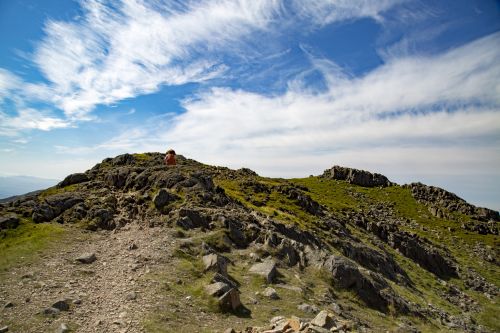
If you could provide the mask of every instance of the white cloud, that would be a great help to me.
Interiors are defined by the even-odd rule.
[[[379,0],[375,1],[371,0],[307,0],[309,1],[294,0],[292,6],[299,16],[311,19],[317,24],[321,26],[335,22],[355,18],[370,17],[378,21],[382,21],[381,13],[398,4],[406,1],[404,0]]]
[[[245,36],[256,30],[261,30],[267,27],[280,7],[280,2],[276,0],[234,1],[205,1],[168,4],[130,0],[119,1],[112,9],[107,1],[92,0],[82,3],[86,13],[80,21],[71,23],[58,21],[49,21],[45,28],[46,36],[38,45],[35,56],[35,62],[49,81],[56,94],[54,101],[69,117],[78,118],[85,117],[97,104],[110,104],[128,98],[157,91],[161,85],[178,85],[189,82],[201,82],[222,74],[227,68],[212,55],[218,48],[231,44],[232,48]]]
[[[324,73],[332,76],[330,89],[323,93],[313,92],[296,85],[283,95],[271,96],[226,88],[215,88],[200,94],[197,98],[184,101],[186,112],[155,129],[143,128],[142,139],[138,137],[126,142],[131,150],[163,150],[167,146],[175,147],[180,152],[205,162],[235,167],[248,166],[265,175],[280,176],[303,176],[310,173],[317,173],[336,163],[398,175],[397,181],[419,176],[481,173],[500,176],[496,170],[500,159],[500,151],[495,148],[500,142],[499,72],[500,68],[498,42],[500,34],[496,34],[437,56],[395,59],[361,78],[350,78],[343,76],[334,84],[336,73]],[[324,66],[326,72],[330,66]]]
[[[7,136],[17,136],[20,131],[36,129],[38,130],[47,131],[58,128],[63,128],[70,127],[72,123],[52,115],[48,112],[39,111],[34,109],[26,108],[28,109],[22,109],[18,111],[17,115],[12,116],[0,111],[0,135]]]
[[[360,79],[338,74],[337,66],[318,66],[328,78],[329,90],[319,93],[294,85],[283,95],[269,96],[227,88],[214,88],[184,102],[185,113],[126,132],[98,147],[116,152],[155,150],[162,151],[168,146],[204,162],[234,166],[249,166],[266,175],[297,176],[314,171],[318,172],[334,163],[383,170],[397,171],[403,169],[406,174],[423,174],[424,164],[429,165],[433,173],[448,173],[452,164],[465,173],[472,165],[470,159],[476,161],[474,169],[489,170],[499,158],[499,151],[491,148],[500,142],[500,110],[498,97],[500,70],[498,42],[500,34],[495,34],[449,52],[431,57],[409,57],[394,59]],[[475,149],[482,154],[471,154]]]
[[[4,98],[11,96],[12,91],[16,90],[20,85],[22,81],[20,78],[8,71],[2,68],[0,68],[0,103],[2,102]]]
[[[352,18],[367,17],[378,18],[379,13],[399,2],[395,0],[386,0],[374,3],[365,1],[315,1],[286,3],[282,0],[209,0],[178,2],[123,0],[116,2],[104,0],[81,1],[83,14],[70,21],[47,20],[44,29],[46,36],[36,44],[33,61],[48,82],[43,83],[25,82],[17,76],[0,68],[0,103],[4,97],[14,100],[18,109],[28,108],[31,102],[40,101],[50,104],[64,111],[66,118],[63,122],[72,122],[96,119],[89,113],[99,104],[111,105],[125,99],[158,91],[162,85],[179,85],[189,82],[201,82],[226,75],[230,68],[220,61],[226,53],[243,58],[252,50],[251,36],[256,31],[266,31],[270,35],[277,31],[297,26],[296,17],[306,20],[305,24],[323,24]],[[25,128],[55,128],[61,125],[52,119],[52,124],[41,122]],[[284,51],[279,48],[278,55]]]
[[[230,68],[221,62],[223,55],[228,54],[244,58],[246,53],[256,52],[244,42],[251,40],[252,32],[267,31],[269,36],[275,32],[297,26],[296,18],[303,20],[305,24],[322,25],[341,20],[364,17],[380,18],[379,14],[402,1],[396,0],[366,1],[326,0],[296,1],[291,3],[281,0],[209,0],[178,2],[123,0],[116,2],[104,0],[81,1],[84,14],[70,21],[48,20],[45,25],[45,37],[37,43],[34,58],[35,64],[48,81],[48,84],[25,84],[23,96],[27,99],[37,99],[47,101],[64,111],[67,117],[72,121],[93,119],[89,114],[96,105],[104,104],[109,105],[125,99],[158,91],[162,85],[179,85],[190,82],[201,82],[226,75]],[[0,82],[0,95],[3,88]]]

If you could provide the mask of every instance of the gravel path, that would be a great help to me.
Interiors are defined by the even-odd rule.
[[[76,332],[144,332],[142,325],[145,314],[159,302],[157,289],[152,279],[147,278],[151,270],[166,266],[171,259],[170,250],[175,247],[169,245],[175,241],[168,233],[168,229],[143,227],[133,223],[119,230],[88,233],[75,228],[70,239],[58,245],[58,249],[47,251],[40,260],[33,264],[14,268],[1,277],[0,292],[1,307],[0,326],[9,325],[9,332],[55,332],[61,328],[61,324],[65,324]],[[51,307],[55,302],[65,300],[70,306],[69,311],[62,311],[55,316],[41,314],[43,310]],[[86,253],[94,253],[97,260],[89,264],[78,263],[75,259]]]

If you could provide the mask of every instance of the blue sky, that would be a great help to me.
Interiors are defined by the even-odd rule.
[[[500,209],[500,9],[498,1],[312,0],[100,1],[54,1],[0,0],[0,175],[26,175],[59,179],[70,173],[86,170],[104,158],[127,152],[164,151],[172,146],[179,153],[206,163],[234,167],[249,167],[266,176],[301,177],[319,173],[335,164],[381,172],[398,183],[417,181],[446,188],[475,204]]]

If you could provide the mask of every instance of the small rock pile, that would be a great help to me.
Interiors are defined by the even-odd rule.
[[[232,328],[228,328],[224,333],[292,333],[296,332],[311,333],[347,332],[354,329],[353,324],[351,321],[339,319],[332,314],[325,310],[322,310],[311,320],[301,318],[294,316],[287,318],[280,316],[275,317],[270,320],[270,325],[265,327],[248,327],[242,331],[238,331]]]

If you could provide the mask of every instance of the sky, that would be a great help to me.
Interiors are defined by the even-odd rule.
[[[449,0],[435,1],[413,0],[184,0],[146,1],[0,0],[0,176],[21,175],[61,179],[70,173],[85,171],[103,159],[121,154],[175,149],[178,153],[208,164],[251,168],[263,176],[282,177],[304,177],[320,174],[334,164],[377,172],[400,184],[419,181],[444,188],[477,205],[500,210],[500,1]]]

